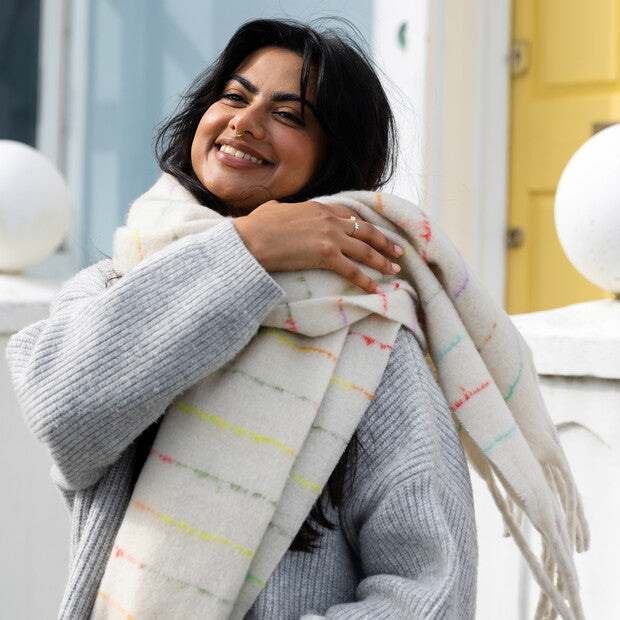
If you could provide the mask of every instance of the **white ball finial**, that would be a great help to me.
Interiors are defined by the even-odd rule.
[[[611,292],[620,293],[620,124],[605,128],[585,142],[570,159],[563,172],[558,185],[555,201],[555,223],[561,245],[572,264],[590,281]]]
[[[0,140],[0,271],[19,272],[36,264],[51,254],[61,243],[68,230],[70,213],[70,197],[67,185],[63,177],[50,161],[34,148],[18,142],[7,140]]]

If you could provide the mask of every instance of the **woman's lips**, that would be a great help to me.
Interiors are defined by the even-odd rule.
[[[272,163],[265,155],[247,144],[233,140],[229,138],[222,138],[214,145],[220,150],[222,146],[226,147],[225,150],[229,151],[229,154],[235,156],[235,151],[237,151],[255,158],[256,160],[260,160],[264,165],[271,165]]]
[[[260,163],[254,162],[248,159],[241,158],[229,153],[223,151],[216,145],[214,146],[215,152],[215,158],[222,163],[229,166],[248,169],[249,168],[254,169],[265,168],[271,165],[267,163]]]

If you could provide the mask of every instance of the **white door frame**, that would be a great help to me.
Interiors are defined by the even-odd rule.
[[[509,151],[510,51],[511,0],[436,0],[431,3],[429,36],[426,163],[426,200],[429,212],[441,223],[497,301],[503,306],[505,298],[506,235]]]
[[[36,147],[56,165],[68,183],[72,200],[72,213],[71,226],[66,240],[58,251],[31,271],[38,275],[63,279],[69,276],[79,268],[79,247],[82,242],[83,190],[86,124],[86,111],[88,80],[88,62],[89,2],[82,0],[41,0],[40,15],[39,72],[40,73],[36,140]]]

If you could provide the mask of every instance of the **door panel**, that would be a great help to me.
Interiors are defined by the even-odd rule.
[[[540,49],[541,67],[540,75],[543,88],[562,86],[572,88],[579,85],[598,86],[617,81],[617,62],[616,35],[617,27],[616,4],[615,0],[597,0],[593,2],[583,2],[583,0],[543,0],[536,3],[538,29],[535,35],[535,40]]]

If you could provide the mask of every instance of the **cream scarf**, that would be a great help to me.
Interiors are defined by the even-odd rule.
[[[379,384],[400,325],[408,327],[428,351],[442,389],[456,421],[468,459],[487,483],[505,522],[543,590],[536,617],[583,618],[572,551],[587,549],[589,535],[580,500],[553,425],[542,402],[529,350],[505,313],[495,304],[467,268],[454,246],[417,206],[394,196],[370,192],[348,192],[320,200],[349,206],[404,248],[399,277],[382,280],[384,294],[367,295],[330,271],[316,270],[280,273],[273,276],[286,292],[285,300],[272,311],[248,346],[228,365],[199,382],[174,401],[167,412],[134,491],[105,570],[92,618],[108,618],[120,611],[130,617],[243,618],[278,563],[321,492]],[[114,267],[121,276],[142,260],[177,239],[218,225],[223,217],[200,204],[171,177],[165,174],[130,210],[126,226],[117,230],[114,241]],[[519,525],[522,511],[542,536],[542,564],[531,550]]]

